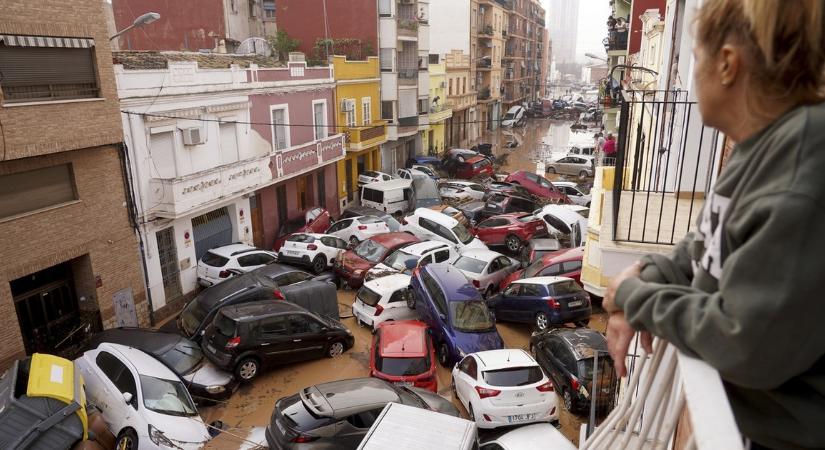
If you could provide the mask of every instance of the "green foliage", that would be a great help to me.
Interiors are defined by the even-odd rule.
[[[290,38],[288,34],[283,30],[279,30],[276,36],[267,38],[270,44],[277,54],[279,60],[284,61],[288,60],[289,53],[297,50],[300,44],[300,40]]]

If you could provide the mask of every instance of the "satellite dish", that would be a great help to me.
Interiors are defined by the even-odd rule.
[[[268,57],[272,55],[272,49],[269,43],[264,38],[256,37],[252,37],[246,39],[240,43],[236,50],[237,54],[247,55],[254,54],[260,55]]]

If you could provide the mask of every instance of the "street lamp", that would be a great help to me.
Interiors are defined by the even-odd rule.
[[[592,53],[585,53],[585,56],[590,58],[606,62],[608,62],[608,60],[604,57],[599,56]]]
[[[114,39],[128,31],[134,28],[142,27],[146,25],[150,24],[160,19],[161,17],[159,13],[152,12],[148,12],[138,17],[134,20],[133,24],[118,32],[109,38],[110,41],[114,40]]]

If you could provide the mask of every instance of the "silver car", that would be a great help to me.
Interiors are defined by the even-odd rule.
[[[546,164],[546,173],[553,173],[577,176],[581,178],[592,177],[594,172],[594,161],[593,157],[581,155],[582,156],[567,156],[551,161]]]
[[[460,257],[452,264],[461,271],[478,291],[488,298],[498,290],[500,282],[509,275],[520,268],[520,262],[494,251],[488,250],[471,249],[462,251]]]
[[[331,449],[356,449],[387,403],[394,402],[447,414],[459,418],[459,412],[451,402],[436,394],[419,388],[396,385],[377,378],[356,378],[325,383],[305,388],[297,394],[279,399],[266,430],[266,439],[270,449],[310,450]]]

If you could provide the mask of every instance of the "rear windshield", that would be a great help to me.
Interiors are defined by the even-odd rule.
[[[181,340],[171,349],[162,355],[160,355],[160,359],[175,372],[178,374],[187,374],[199,366],[203,358],[203,355],[200,347],[189,340]]]
[[[202,258],[201,261],[203,264],[213,267],[222,267],[226,265],[229,259],[215,254],[211,252],[207,251]]]
[[[324,426],[328,425],[335,420],[329,417],[320,417],[313,414],[304,404],[298,395],[294,395],[281,401],[281,414],[276,417],[283,420],[288,427],[296,431],[301,432],[311,431]]]
[[[234,337],[236,333],[236,322],[223,314],[223,309],[215,316],[214,325],[218,333],[226,337]]]
[[[611,384],[615,381],[611,380],[613,374],[612,367],[613,365],[612,358],[606,353],[599,353],[599,384],[604,387]],[[587,358],[578,361],[578,378],[590,381],[593,379],[594,367],[594,358]]]
[[[475,300],[471,301],[457,301],[449,303],[452,315],[453,327],[459,331],[470,332],[484,332],[495,329],[495,325],[490,314],[486,304],[482,301]]]
[[[374,241],[369,239],[360,243],[354,250],[357,255],[366,260],[373,263],[377,263],[381,261],[388,249]]]
[[[529,215],[518,218],[517,220],[521,222],[526,223],[536,220],[537,220],[536,216],[532,215]]]
[[[549,286],[554,295],[566,295],[575,294],[581,292],[582,288],[574,281],[570,280],[552,284],[553,285]]]
[[[532,366],[530,367],[519,367],[485,371],[482,373],[484,381],[489,385],[493,386],[510,387],[530,385],[541,381],[542,377],[542,372],[540,366]]]
[[[393,376],[406,376],[422,374],[428,371],[431,365],[429,355],[417,358],[386,358],[382,357],[376,352],[375,359],[376,369],[385,374]]]
[[[315,237],[305,234],[296,234],[289,236],[285,241],[294,242],[307,243],[311,243],[315,241]]]
[[[373,171],[363,171],[362,174],[363,176],[370,177],[378,177],[379,175],[377,172]]]
[[[461,256],[454,264],[458,269],[478,274],[482,273],[486,266],[486,262],[484,261],[465,256]]]
[[[514,115],[513,113],[508,113],[510,112],[506,113],[503,119],[504,120],[509,120],[513,119]]]
[[[364,303],[370,306],[373,306],[377,305],[381,298],[379,294],[370,289],[363,285],[359,290],[356,297]]]

